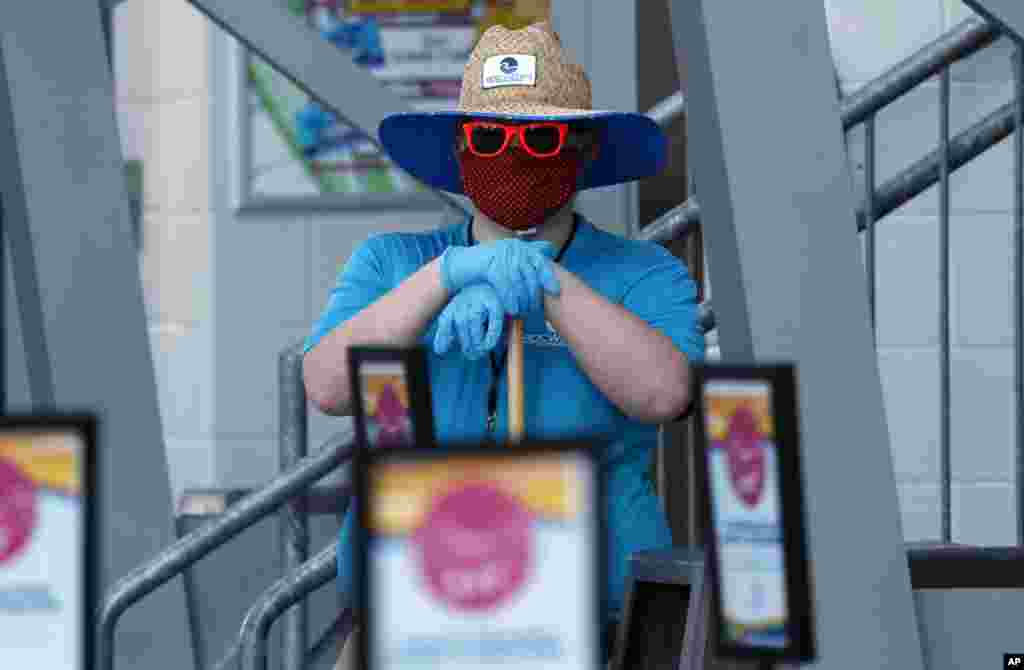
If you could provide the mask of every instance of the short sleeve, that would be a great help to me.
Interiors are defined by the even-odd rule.
[[[623,306],[665,335],[693,362],[703,360],[705,353],[705,341],[699,325],[699,308],[697,300],[697,288],[684,263],[659,246],[652,263],[630,287],[623,298]]]
[[[304,352],[311,350],[324,336],[374,302],[391,289],[390,272],[385,263],[386,256],[382,251],[382,236],[374,236],[358,246],[340,272],[337,281],[330,294],[325,308],[304,344]]]

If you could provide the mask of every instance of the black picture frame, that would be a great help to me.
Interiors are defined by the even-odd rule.
[[[405,410],[411,424],[409,431],[413,440],[412,446],[432,446],[435,442],[432,400],[426,350],[421,347],[400,348],[359,346],[348,348],[349,375],[357,443],[360,447],[373,448],[380,446],[375,435],[371,436],[373,419],[367,413],[368,400],[363,385],[363,377],[375,373],[367,371],[375,368],[382,370],[391,368],[401,373],[378,372],[383,376],[402,375],[405,391],[408,398],[408,406]]]
[[[796,370],[791,363],[743,364],[705,363],[694,367],[694,402],[696,410],[696,428],[700,487],[706,494],[702,496],[705,554],[711,580],[710,626],[709,630],[715,655],[729,659],[806,663],[816,659],[814,613],[805,510]],[[709,439],[706,420],[705,390],[707,383],[716,382],[764,382],[770,389],[770,411],[774,422],[777,460],[788,618],[786,625],[788,644],[784,647],[742,645],[731,642],[723,637],[722,584],[714,518],[708,454]]]
[[[355,640],[357,644],[356,657],[358,670],[371,670],[374,619],[368,613],[374,611],[375,587],[373,573],[369,568],[371,535],[369,528],[371,506],[368,502],[370,477],[373,468],[381,463],[438,461],[468,457],[476,459],[515,460],[556,455],[576,455],[584,457],[590,464],[589,488],[592,493],[592,500],[581,506],[581,512],[588,517],[591,536],[596,540],[589,544],[588,552],[592,568],[593,610],[591,619],[594,658],[593,667],[602,667],[604,613],[607,603],[606,583],[608,567],[604,549],[606,527],[604,478],[600,475],[598,453],[602,445],[590,440],[527,440],[511,448],[497,448],[491,443],[443,444],[433,448],[413,447],[376,450],[358,450],[354,459],[353,478],[358,520],[354,537],[356,545],[354,573],[358,587],[356,600],[361,623]]]
[[[82,443],[78,461],[79,467],[82,524],[81,529],[81,591],[79,619],[81,623],[80,637],[79,666],[82,670],[91,670],[96,667],[95,635],[100,595],[98,570],[101,563],[99,548],[99,527],[98,508],[99,504],[98,451],[96,446],[98,423],[96,415],[85,412],[54,412],[50,413],[0,414],[0,437],[20,432],[41,433],[75,433]]]

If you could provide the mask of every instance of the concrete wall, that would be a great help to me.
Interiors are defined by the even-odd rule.
[[[117,10],[119,105],[127,155],[146,158],[145,250],[143,263],[174,487],[257,484],[277,472],[276,352],[304,335],[323,305],[338,268],[356,244],[378,230],[424,230],[440,222],[436,212],[355,212],[236,215],[233,194],[237,155],[235,51],[233,44],[182,1],[130,0]],[[1009,140],[953,175],[951,256],[953,505],[955,540],[985,544],[1014,541],[1011,265],[1011,154]],[[886,219],[878,228],[879,356],[907,539],[923,539],[939,535],[938,264],[937,202],[934,188]],[[843,89],[851,91],[969,15],[960,0],[828,0],[834,53]],[[884,181],[937,145],[937,83],[930,82],[879,114],[878,179]],[[954,68],[951,118],[954,134],[1010,98],[1009,48],[1001,44]],[[610,60],[623,49],[600,49],[609,26],[589,2],[585,21],[559,23],[564,6],[555,5],[556,24],[578,59],[590,65],[598,103],[623,108],[628,89],[611,90]],[[603,192],[585,205],[609,211],[629,211],[629,193],[612,202]],[[314,415],[311,438],[317,443],[339,427],[339,420]],[[863,139],[858,129],[849,138],[855,181],[862,175]]]

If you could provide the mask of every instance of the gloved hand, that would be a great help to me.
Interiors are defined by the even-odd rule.
[[[505,319],[505,313],[495,290],[488,283],[477,283],[460,290],[443,310],[438,318],[438,327],[435,335],[434,346],[436,354],[443,355],[451,349],[457,336],[465,356],[472,360],[478,359],[494,349],[500,339]]]
[[[555,255],[555,249],[549,242],[543,241],[528,242],[514,238],[468,247],[449,247],[441,257],[441,281],[452,296],[475,282],[487,282],[495,291],[506,313],[513,316],[520,316],[535,310],[542,305],[542,290],[553,295],[559,295],[560,287],[551,262]]]

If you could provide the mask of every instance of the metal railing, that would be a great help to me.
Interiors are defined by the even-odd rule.
[[[268,663],[268,639],[273,622],[284,612],[334,580],[336,574],[337,546],[332,543],[313,558],[277,581],[262,594],[248,610],[234,644],[217,666],[217,670],[237,670],[244,668],[266,670]],[[336,636],[344,640],[352,629],[353,623],[352,609],[345,607],[339,619],[321,638],[322,642],[308,656],[313,657],[323,650],[325,641]],[[304,666],[307,656],[304,647],[302,661]],[[289,659],[283,657],[286,668]]]
[[[316,453],[305,458],[262,489],[242,499],[219,517],[174,543],[154,558],[117,582],[110,590],[102,605],[98,619],[98,670],[113,670],[116,626],[123,613],[146,596],[178,575],[211,552],[270,514],[337,468],[350,460],[353,452],[354,433],[350,430],[335,437]]]
[[[971,17],[841,101],[841,116],[844,133],[863,123],[865,140],[863,204],[856,211],[858,231],[865,233],[865,260],[871,321],[874,327],[877,298],[876,247],[875,223],[938,183],[939,187],[939,360],[941,540],[948,543],[952,538],[950,417],[951,409],[949,270],[950,174],[1005,139],[1024,123],[1024,47],[1017,45],[1014,51],[1014,99],[957,135],[950,138],[950,66],[993,44],[1001,36],[999,29],[980,18]],[[876,118],[879,111],[937,74],[939,78],[939,147],[883,184],[876,187]],[[1024,142],[1024,132],[1016,132],[1014,146],[1014,209],[1013,286],[1016,504],[1018,543],[1024,544],[1024,303]],[[663,243],[689,235],[700,223],[701,213],[697,198],[690,198],[641,230],[638,237]],[[685,99],[678,93],[658,104],[649,114],[663,127],[685,112]]]

